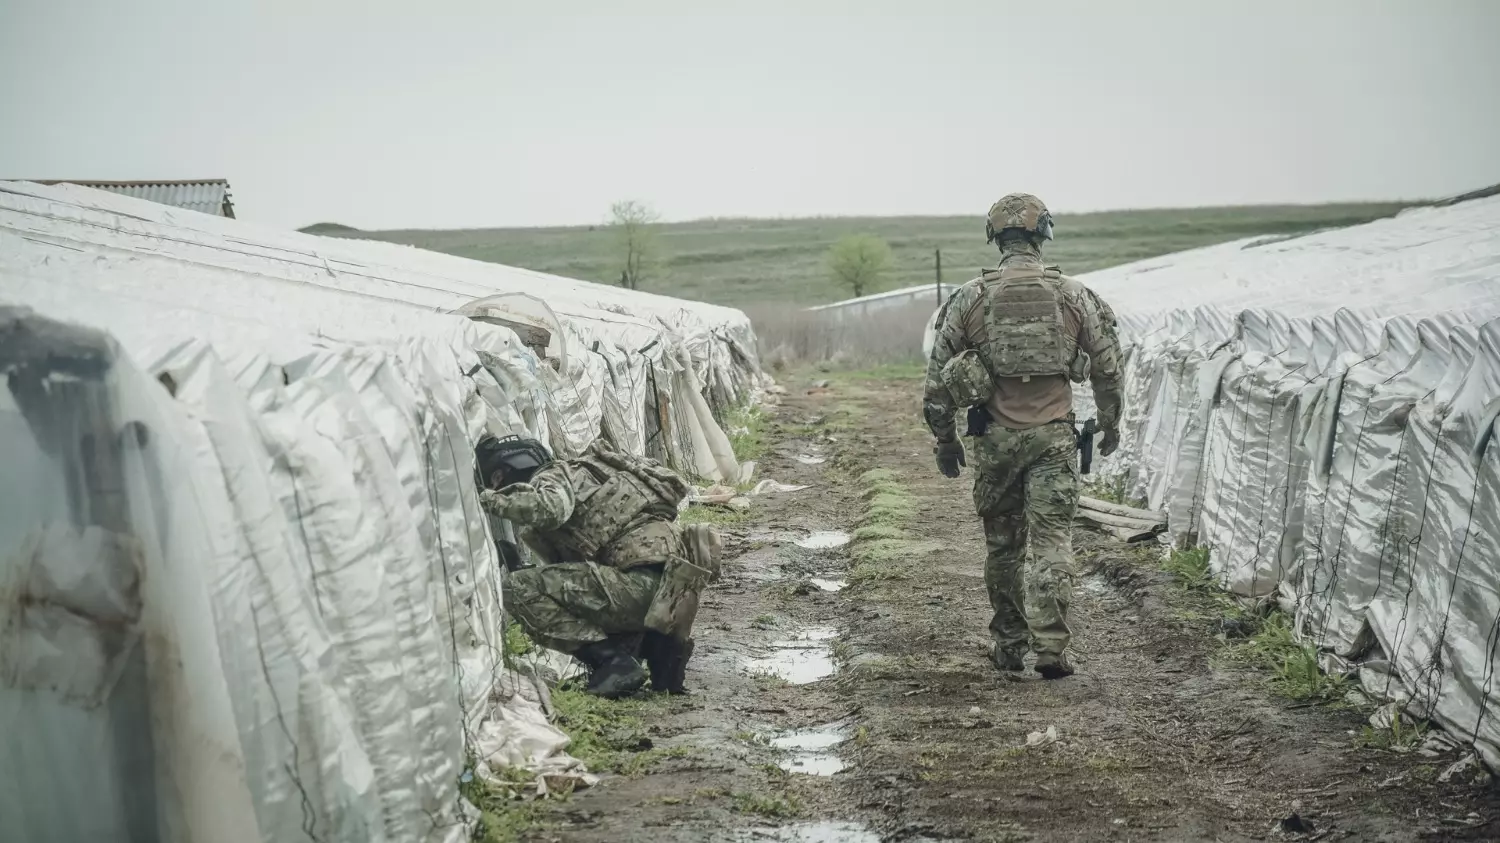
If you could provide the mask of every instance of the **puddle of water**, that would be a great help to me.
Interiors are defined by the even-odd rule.
[[[837,592],[845,588],[848,584],[846,580],[838,579],[816,578],[811,578],[811,583],[820,590],[827,592]]]
[[[793,684],[807,684],[833,675],[835,668],[830,652],[826,649],[788,649],[779,649],[770,656],[747,661],[747,667],[753,673],[769,673]]]
[[[820,550],[836,548],[848,544],[850,540],[849,534],[841,531],[817,531],[793,542],[798,546],[805,549]]]
[[[770,745],[775,748],[811,751],[828,749],[837,745],[848,739],[846,731],[835,725],[828,725],[819,727],[791,731],[770,740]]]
[[[753,673],[769,673],[794,684],[805,684],[831,676],[836,671],[830,647],[823,643],[837,637],[837,630],[831,627],[807,627],[793,633],[787,638],[771,642],[772,652],[765,656],[748,660],[745,666]]]
[[[806,753],[796,755],[777,764],[781,769],[790,773],[797,773],[818,776],[831,776],[845,769],[845,763],[835,755],[819,753]]]
[[[858,824],[843,822],[816,822],[798,824],[772,829],[746,829],[737,831],[733,839],[737,841],[779,841],[783,843],[880,843],[880,836]]]
[[[789,640],[774,642],[771,646],[779,648],[790,648],[805,647],[807,642],[819,642],[831,640],[837,637],[837,631],[834,627],[806,627],[792,634]]]

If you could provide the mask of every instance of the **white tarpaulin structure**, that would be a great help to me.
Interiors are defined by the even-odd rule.
[[[384,244],[279,232],[74,186],[0,182],[0,451],[7,473],[0,490],[0,767],[18,773],[0,794],[0,840],[457,841],[470,824],[456,787],[469,755],[480,765],[566,766],[565,737],[546,724],[535,683],[504,667],[499,565],[488,522],[477,506],[472,449],[481,434],[526,433],[572,455],[601,435],[709,480],[741,478],[714,410],[751,397],[760,384],[749,321],[737,312]],[[547,329],[547,348],[532,348],[496,321]],[[57,794],[88,793],[88,811]]]
[[[1211,566],[1227,589],[1245,597],[1274,597],[1294,612],[1300,636],[1359,668],[1366,690],[1411,701],[1414,714],[1429,716],[1475,747],[1492,767],[1500,760],[1500,465],[1500,201],[1497,196],[1408,212],[1373,223],[1294,238],[1270,238],[1225,244],[1092,273],[1083,279],[1117,309],[1128,356],[1121,449],[1100,471],[1126,475],[1129,492],[1168,512],[1173,535],[1211,548]],[[1081,418],[1092,412],[1086,396],[1079,399]]]

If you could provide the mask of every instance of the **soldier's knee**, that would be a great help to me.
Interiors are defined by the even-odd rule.
[[[543,594],[541,567],[535,567],[518,570],[507,575],[502,584],[502,602],[508,612],[516,614],[517,607],[534,604]]]

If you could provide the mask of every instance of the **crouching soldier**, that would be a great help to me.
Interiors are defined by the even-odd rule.
[[[645,659],[654,690],[682,693],[685,667],[694,647],[690,635],[701,589],[718,576],[719,536],[707,525],[678,526],[678,506],[690,490],[682,478],[654,461],[621,453],[598,441],[577,459],[554,461],[544,445],[532,439],[485,437],[476,448],[477,466],[485,485],[480,497],[486,511],[517,526],[522,541],[540,558],[541,565],[509,571],[502,584],[504,608],[537,644],[573,655],[589,669],[587,692],[612,699],[639,691],[647,677],[636,657]]]

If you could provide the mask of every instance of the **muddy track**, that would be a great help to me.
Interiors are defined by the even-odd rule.
[[[698,616],[698,653],[688,673],[694,695],[652,705],[645,719],[653,746],[686,750],[635,776],[616,776],[549,809],[525,839],[569,841],[898,840],[1176,841],[1309,840],[1410,841],[1500,839],[1500,799],[1493,788],[1436,778],[1457,756],[1430,757],[1358,747],[1365,713],[1291,703],[1272,694],[1256,672],[1216,670],[1210,657],[1219,645],[1209,622],[1184,612],[1170,577],[1109,541],[1077,533],[1080,578],[1073,605],[1076,676],[1055,682],[996,672],[988,663],[982,534],[969,502],[969,480],[945,481],[933,469],[929,438],[916,419],[918,383],[913,379],[842,377],[823,390],[796,379],[771,429],[760,475],[812,488],[758,498],[750,520],[725,526],[731,562]],[[829,548],[797,546],[817,531],[854,531],[876,507],[874,541]],[[884,468],[881,488],[905,497],[862,497],[861,473]]]

